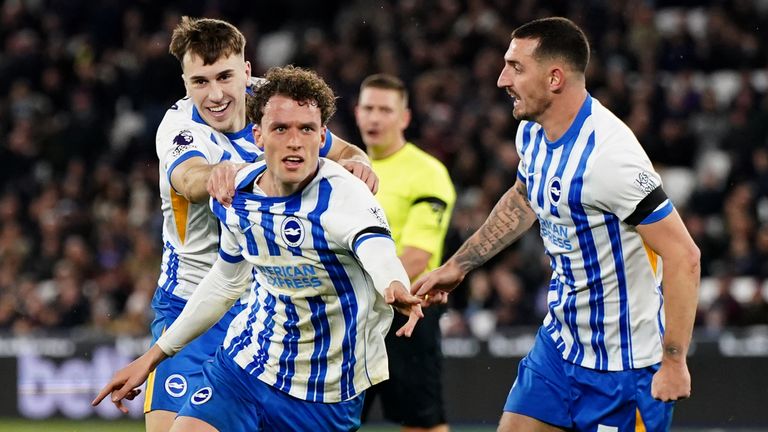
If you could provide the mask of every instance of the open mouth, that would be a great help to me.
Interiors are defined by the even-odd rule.
[[[206,108],[213,116],[218,117],[222,116],[226,110],[229,106],[231,102],[227,102],[227,103],[209,107]]]
[[[299,167],[303,164],[304,160],[305,159],[299,156],[288,156],[284,158],[283,157],[282,161],[285,166],[289,169],[295,169]]]

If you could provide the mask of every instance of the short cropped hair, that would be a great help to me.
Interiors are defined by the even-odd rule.
[[[202,58],[204,66],[215,63],[220,57],[227,57],[234,54],[244,55],[244,50],[246,42],[244,35],[233,25],[223,20],[204,18],[193,18],[184,16],[174,30],[169,48],[169,52],[177,58],[182,64],[185,54],[190,53]]]
[[[585,34],[573,21],[562,17],[548,17],[529,22],[517,28],[511,35],[512,39],[537,39],[539,43],[533,55],[539,60],[555,58],[561,58],[568,62],[575,70],[585,73],[590,55],[589,43]]]
[[[250,122],[259,126],[264,113],[264,108],[271,97],[281,95],[302,103],[309,103],[317,106],[321,112],[321,124],[325,126],[336,110],[336,98],[332,90],[321,77],[312,71],[290,65],[283,67],[274,67],[268,70],[265,76],[265,82],[258,87],[253,89],[253,94],[247,97],[247,115]]]
[[[393,90],[398,92],[406,107],[408,104],[408,91],[402,80],[392,75],[380,73],[382,74],[377,74],[371,75],[364,79],[360,87],[360,93],[366,88],[375,88],[389,90]]]

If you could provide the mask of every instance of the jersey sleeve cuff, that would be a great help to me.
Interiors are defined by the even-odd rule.
[[[660,185],[644,197],[637,205],[633,213],[626,218],[624,222],[630,225],[635,226],[642,224],[653,223],[651,222],[646,222],[646,220],[657,212],[663,209],[664,203],[669,203],[670,208],[664,215],[655,220],[659,220],[671,212],[671,205],[666,194]]]
[[[241,255],[233,256],[235,255],[230,255],[222,250],[220,248],[219,252],[219,256],[225,261],[229,263],[234,264],[238,263],[244,260],[244,257]]]
[[[174,161],[171,165],[167,170],[167,177],[169,182],[172,186],[171,177],[172,173],[175,168],[180,164],[185,161],[193,157],[201,157],[205,159],[205,155],[200,151],[196,150],[192,150],[187,152]]]
[[[671,202],[668,198],[664,203],[663,203],[653,212],[640,222],[640,225],[645,225],[649,224],[654,223],[664,218],[669,215],[672,211],[674,207]]]
[[[386,229],[382,227],[368,227],[359,232],[355,237],[352,243],[352,248],[355,255],[359,246],[365,241],[369,239],[379,237],[383,237],[387,238],[391,240],[391,233]]]

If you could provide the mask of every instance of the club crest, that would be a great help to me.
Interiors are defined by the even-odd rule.
[[[559,177],[553,177],[549,182],[547,190],[548,190],[548,195],[550,203],[554,206],[557,206],[561,198],[562,193],[561,180]]]
[[[177,374],[171,374],[166,380],[164,384],[166,392],[171,396],[175,398],[181,397],[185,395],[187,391],[187,382],[183,375]]]
[[[292,247],[299,247],[304,240],[306,231],[300,219],[294,216],[288,216],[283,222],[281,226],[281,237],[286,244]]]

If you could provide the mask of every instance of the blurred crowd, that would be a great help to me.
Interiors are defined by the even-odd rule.
[[[145,335],[151,318],[149,305],[158,277],[162,242],[154,132],[166,109],[184,94],[179,63],[167,53],[170,32],[182,15],[218,17],[236,24],[247,37],[246,55],[257,74],[271,66],[289,63],[316,69],[339,94],[339,109],[331,125],[335,134],[360,143],[352,113],[361,79],[373,72],[388,72],[401,77],[410,86],[413,120],[406,136],[447,164],[459,195],[447,243],[449,255],[485,220],[493,205],[514,180],[518,159],[514,145],[516,125],[507,95],[495,86],[512,29],[540,16],[563,15],[584,26],[594,49],[586,87],[633,130],[663,177],[667,191],[702,251],[702,275],[710,292],[700,306],[698,325],[715,332],[724,327],[768,323],[768,10],[764,1],[742,0],[698,2],[651,1],[375,0],[309,2],[288,0],[261,9],[260,2],[232,1],[4,0],[0,9],[0,300],[0,330],[16,334],[97,329],[124,334]],[[444,334],[485,336],[521,325],[534,326],[543,319],[550,269],[535,228],[487,265],[471,274],[452,298],[442,322]],[[734,295],[734,282],[751,288]]]

